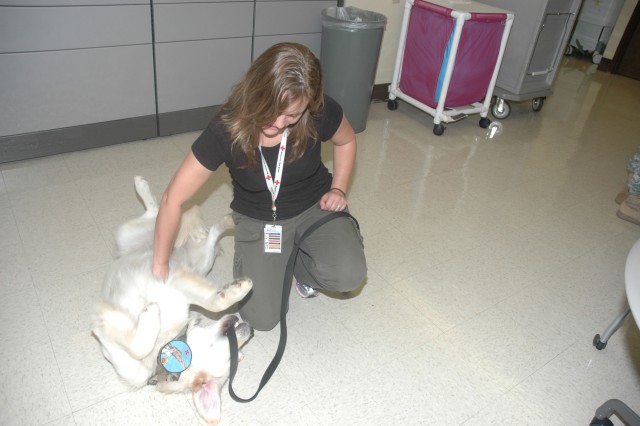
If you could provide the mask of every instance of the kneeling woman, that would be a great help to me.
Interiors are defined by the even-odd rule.
[[[279,321],[285,268],[295,239],[320,218],[332,212],[347,210],[347,189],[356,156],[356,137],[339,104],[323,94],[321,68],[318,59],[304,46],[293,43],[282,43],[273,46],[256,59],[242,80],[235,85],[229,97],[196,141],[164,193],[156,223],[153,274],[160,279],[166,279],[169,268],[168,263],[184,203],[190,199],[223,162],[229,170],[234,188],[231,206],[236,227],[235,238],[234,277],[249,276],[254,282],[253,290],[241,304],[240,314],[256,330],[271,330]],[[362,285],[366,275],[366,264],[361,234],[351,219],[342,217],[329,222],[315,231],[301,244],[294,270],[295,286],[302,297],[314,296],[317,289],[339,292],[351,291]],[[333,143],[333,174],[328,171],[321,159],[321,144],[324,140]]]

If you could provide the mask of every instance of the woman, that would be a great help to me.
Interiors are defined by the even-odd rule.
[[[305,46],[293,43],[282,43],[273,46],[256,59],[242,80],[234,86],[228,99],[194,144],[163,195],[156,223],[153,274],[160,279],[166,279],[169,268],[168,263],[182,211],[182,205],[189,200],[223,162],[229,168],[233,186],[232,215],[236,225],[235,238],[234,277],[245,276],[254,280],[253,290],[240,306],[241,316],[257,330],[270,330],[278,323],[285,269],[295,238],[317,220],[332,211],[344,211],[347,207],[346,193],[356,154],[356,137],[337,102],[323,95],[321,69],[318,59]],[[303,242],[294,270],[296,288],[303,298],[315,295],[315,288],[341,292],[351,291],[361,285],[366,274],[366,264],[361,236],[351,219],[339,218],[328,222]],[[321,141],[332,140],[334,159],[333,175],[322,163],[320,152]]]

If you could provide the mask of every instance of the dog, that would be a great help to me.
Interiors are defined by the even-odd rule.
[[[170,261],[170,273],[165,283],[152,275],[152,262],[155,221],[158,211],[158,203],[144,178],[135,176],[135,190],[145,206],[144,214],[121,225],[116,234],[117,257],[104,280],[100,301],[92,318],[92,332],[101,345],[103,355],[112,365],[119,376],[134,389],[154,383],[159,391],[169,393],[192,391],[195,406],[200,416],[213,426],[219,422],[221,411],[220,391],[229,374],[229,345],[224,332],[234,326],[240,346],[252,336],[252,329],[236,314],[227,314],[211,324],[205,325],[203,319],[194,319],[190,312],[190,305],[196,305],[212,312],[222,312],[244,298],[253,286],[249,278],[239,278],[219,289],[205,277],[211,270],[218,251],[217,243],[222,233],[234,226],[229,215],[209,229],[205,227],[199,207],[195,206],[184,212]],[[176,370],[166,370],[170,364],[181,366]]]

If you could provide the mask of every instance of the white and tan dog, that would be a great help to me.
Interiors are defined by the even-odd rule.
[[[135,180],[135,187],[147,210],[142,216],[124,223],[118,230],[116,236],[118,256],[104,281],[100,302],[93,317],[93,332],[101,344],[103,353],[120,377],[134,388],[157,383],[158,390],[171,393],[191,390],[198,413],[210,424],[217,424],[220,418],[220,390],[229,373],[229,345],[224,333],[228,327],[235,327],[240,346],[250,338],[252,329],[235,314],[229,314],[207,326],[190,317],[190,305],[196,305],[213,312],[223,311],[242,299],[252,289],[251,279],[237,279],[219,289],[205,278],[212,268],[217,252],[217,241],[222,233],[234,225],[229,217],[209,229],[205,228],[199,209],[196,205],[184,213],[170,262],[170,274],[166,282],[158,281],[151,273],[155,221],[158,211],[157,199],[151,194],[147,181],[138,176]],[[179,373],[165,371],[162,366],[171,354],[177,355],[176,360],[184,367],[186,358],[190,358],[188,368]],[[175,350],[186,342],[185,356]],[[186,329],[186,338],[178,337]]]

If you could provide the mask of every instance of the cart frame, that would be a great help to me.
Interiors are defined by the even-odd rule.
[[[447,59],[446,68],[438,100],[435,108],[425,104],[400,90],[400,79],[402,72],[402,67],[405,51],[407,34],[411,12],[415,2],[424,0],[406,0],[401,30],[401,34],[395,64],[393,78],[389,88],[389,95],[388,108],[394,111],[397,107],[396,97],[428,113],[434,117],[434,134],[439,136],[443,134],[445,128],[442,123],[450,123],[465,118],[470,114],[479,113],[481,117],[479,125],[483,128],[489,127],[490,121],[487,117],[490,108],[492,96],[508,38],[513,21],[513,14],[505,10],[505,25],[495,66],[483,102],[474,102],[467,106],[451,108],[445,106],[449,85],[453,72],[460,39],[465,22],[472,18],[472,13],[451,9],[451,16],[455,21],[453,36],[450,52]]]

